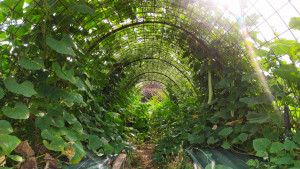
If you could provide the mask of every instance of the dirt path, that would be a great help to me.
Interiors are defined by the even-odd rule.
[[[141,145],[136,145],[137,148],[127,160],[125,166],[126,169],[155,169],[153,166],[153,161],[152,156],[154,152],[155,144],[151,143],[144,143]]]
[[[155,144],[148,143],[150,144],[145,144],[140,146],[140,148],[138,148],[135,152],[140,158],[141,162],[140,165],[141,163],[141,168],[146,169],[154,169],[152,165],[153,165],[153,161],[152,156],[154,152],[154,150]]]

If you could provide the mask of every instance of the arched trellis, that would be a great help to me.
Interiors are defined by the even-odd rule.
[[[123,64],[122,66],[120,65],[116,68],[114,69],[119,69],[117,70],[121,71],[125,68],[136,62],[144,60],[158,60],[162,62],[166,63],[174,68],[182,74],[185,78],[191,85],[193,87],[194,91],[196,91],[194,85],[189,77],[181,70],[175,65],[168,61],[164,59],[158,58],[153,58],[149,57],[151,58],[144,58],[136,59],[127,63]]]
[[[155,79],[151,80],[141,80],[137,82],[140,83],[149,83],[147,84],[152,83],[154,82],[159,84],[163,86],[160,87],[167,87],[167,85],[165,83],[158,80],[153,80]],[[163,93],[167,95],[169,94],[167,93],[166,93],[163,89],[162,91]],[[138,90],[136,91],[139,92],[143,86]]]
[[[207,51],[209,51],[209,48],[204,41],[199,38],[191,32],[177,25],[172,24],[172,23],[156,21],[146,21],[142,22],[139,22],[126,25],[112,31],[103,36],[97,40],[96,41],[93,45],[88,48],[87,52],[89,53],[100,43],[108,37],[113,34],[126,28],[130,28],[130,27],[142,24],[150,24],[148,23],[157,24],[161,24],[170,26],[180,30],[184,32],[195,40]],[[217,55],[210,55],[204,57],[210,57],[214,58],[214,62],[215,60],[217,64],[218,64],[220,68],[222,68],[222,64],[218,61]]]
[[[145,45],[144,43],[140,44],[137,43],[130,46],[130,48],[124,48],[116,52],[117,53],[121,56],[123,57],[118,60],[122,59],[126,61],[126,59],[133,57],[145,57],[137,51],[136,50],[132,51],[132,48],[136,49],[140,49],[140,45],[144,45],[144,48],[148,47],[148,46],[152,48],[152,51],[146,54],[148,58],[149,57],[153,57],[168,58],[171,60],[174,60],[174,57],[170,55],[177,53],[176,52],[176,50],[179,49],[182,51],[180,52],[185,51],[179,47],[176,46],[178,45],[168,42],[162,41],[161,40],[159,44],[155,44],[154,46],[153,42],[149,41],[148,43],[150,42],[152,43],[145,47]],[[169,45],[170,44],[174,45],[174,50],[173,48],[171,49],[168,47]],[[156,51],[156,53],[153,52],[153,48],[158,48]],[[183,68],[185,67],[183,65],[179,65]],[[87,63],[87,65],[90,65],[92,63]],[[167,47],[166,49],[163,47]],[[123,62],[122,60],[119,62]],[[181,58],[176,58],[179,59]]]
[[[188,35],[190,36],[198,42],[199,42],[204,49],[208,50],[208,48],[204,41],[200,39],[191,32],[179,26],[175,25],[171,23],[158,21],[145,21],[141,22],[138,22],[126,25],[123,26],[108,33],[101,37],[102,38],[97,39],[95,43],[93,44],[88,48],[87,52],[90,52],[96,45],[100,43],[105,39],[111,35],[126,28],[127,28],[138,25],[145,24],[161,24],[168,25],[175,28],[180,30],[184,32]]]
[[[181,89],[179,85],[170,77],[169,76],[164,74],[160,72],[156,72],[152,71],[154,72],[144,72],[137,75],[128,82],[128,83],[124,86],[128,89],[131,84],[135,81],[137,80],[144,75],[149,74],[155,74],[163,76],[170,80],[174,85],[175,83],[175,86],[179,89]]]

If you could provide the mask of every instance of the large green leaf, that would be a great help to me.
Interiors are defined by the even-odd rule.
[[[25,160],[24,159],[22,156],[16,155],[8,155],[9,158],[17,162],[21,162]]]
[[[241,133],[238,137],[241,142],[245,142],[248,138],[249,135],[245,133]]]
[[[71,160],[69,161],[73,164],[75,164],[81,161],[81,159],[85,156],[85,152],[81,143],[81,142],[78,141],[74,143],[73,146],[75,150],[75,154]]]
[[[227,127],[225,128],[220,131],[219,132],[218,134],[224,137],[226,137],[232,133],[233,132],[233,128],[231,127]]]
[[[52,140],[53,136],[53,134],[47,129],[46,129],[42,131],[41,134],[41,135],[43,139]]]
[[[290,19],[289,26],[289,27],[293,29],[300,30],[300,17],[293,17]]]
[[[286,155],[286,156],[281,157],[275,160],[274,160],[276,164],[282,165],[283,164],[292,164],[294,161],[290,155]]]
[[[72,48],[73,46],[74,48],[74,44],[72,40],[68,35],[64,34],[63,35],[63,36],[61,40],[59,41],[52,38],[48,37],[46,40],[47,45],[51,47],[54,50],[59,53],[68,55],[75,56],[75,54]]]
[[[47,115],[43,116],[42,117],[40,116],[35,119],[35,125],[42,130],[47,129],[53,122],[53,120],[51,116],[50,115]]]
[[[109,144],[106,144],[103,146],[104,152],[107,156],[108,155],[112,154],[114,151],[114,147]]]
[[[0,120],[0,134],[9,134],[13,132],[13,129],[9,122],[5,120]]]
[[[246,117],[247,117],[247,120],[251,123],[261,123],[270,122],[271,119],[270,118],[268,114],[264,114],[253,112],[249,112],[251,113],[248,113]]]
[[[63,151],[64,149],[65,142],[64,141],[62,137],[58,136],[53,136],[52,140],[50,144],[45,140],[43,140],[43,142],[46,148],[50,150],[57,151]]]
[[[267,94],[261,94],[257,96],[253,97],[248,97],[240,98],[239,101],[247,104],[250,106],[251,106],[259,104],[269,104],[271,103],[273,98],[272,99],[272,95],[265,93]]]
[[[4,90],[0,87],[0,99],[2,99],[3,98],[5,94]]]
[[[29,58],[24,57],[20,57],[20,58],[19,62],[22,67],[26,69],[35,70],[39,70],[44,68],[44,64],[42,59],[40,58],[36,58],[32,60],[27,59]]]
[[[9,155],[17,146],[21,141],[21,140],[14,136],[9,135],[5,134],[0,134],[0,144],[1,152],[0,156],[5,155]]]
[[[283,79],[284,79],[297,84],[300,84],[300,73],[298,72],[296,67],[292,64],[283,64],[278,68],[274,69],[273,72],[275,74]]]
[[[27,97],[31,97],[31,96],[36,94],[36,90],[35,92],[33,85],[30,81],[26,81],[20,84],[19,85],[13,77],[9,77],[5,79],[4,82],[5,87],[10,91],[17,94],[21,94]]]
[[[272,144],[270,148],[270,152],[273,153],[277,153],[282,150],[284,149],[283,144],[279,142],[276,142],[272,143]]]
[[[267,148],[271,143],[271,141],[269,139],[265,138],[258,138],[254,140],[253,141],[253,146],[256,151],[261,152],[265,152]]]
[[[102,146],[102,142],[101,142],[99,137],[95,135],[88,135],[87,137],[89,141],[88,148],[92,150],[97,151],[97,149],[98,149]]]
[[[14,105],[16,106],[12,108],[8,106],[4,106],[2,110],[3,110],[3,112],[7,117],[15,119],[25,119],[29,118],[29,110],[27,106],[20,102],[18,102]]]
[[[297,143],[300,144],[300,131],[296,131],[298,132],[293,136],[293,140]]]
[[[229,142],[228,141],[224,141],[222,145],[220,146],[225,149],[229,149],[231,146]]]
[[[80,1],[78,4],[73,2],[72,0],[70,3],[70,5],[71,9],[76,10],[74,11],[80,12],[84,14],[96,15],[95,11],[84,3],[83,1]]]
[[[284,149],[288,150],[292,150],[298,147],[296,145],[293,141],[286,139],[283,145]]]
[[[60,63],[55,62],[52,64],[52,68],[55,72],[57,76],[65,80],[67,80],[74,84],[76,83],[76,78],[74,76],[74,69],[72,68],[67,68],[65,65],[63,68],[58,64]]]
[[[189,134],[188,136],[188,140],[190,143],[191,144],[199,144],[203,143],[205,139],[203,135],[197,134]]]

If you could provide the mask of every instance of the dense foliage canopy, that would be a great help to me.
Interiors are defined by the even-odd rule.
[[[242,0],[240,5],[241,13],[236,14],[225,8],[220,7],[217,2],[208,0],[40,0],[0,0],[0,167],[6,162],[5,166],[12,167],[21,161],[24,165],[32,160],[38,160],[41,167],[50,161],[40,159],[45,156],[53,156],[51,164],[55,167],[78,163],[85,155],[85,147],[100,156],[131,149],[130,136],[145,139],[153,127],[160,132],[154,157],[158,165],[166,165],[169,155],[178,153],[182,148],[197,146],[210,147],[220,147],[241,153],[263,157],[262,161],[249,160],[248,165],[252,167],[299,168],[300,164],[300,45],[299,41],[300,21],[299,6],[293,5],[294,1],[286,1],[281,8],[289,6],[298,13],[288,21],[283,20],[286,30],[278,33],[271,29],[272,38],[265,37],[259,26],[261,18],[266,22],[268,18],[247,12],[255,8],[255,2]],[[145,104],[139,101],[146,93],[159,97]],[[283,37],[286,32],[292,34],[295,39],[287,39]],[[279,9],[273,9],[273,15],[279,16]]]

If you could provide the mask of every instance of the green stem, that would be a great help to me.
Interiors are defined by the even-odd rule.
[[[213,94],[212,87],[211,72],[211,71],[209,67],[208,73],[208,83],[209,93],[208,104],[210,104],[211,103]],[[211,63],[211,61],[209,58],[208,62],[208,66],[210,67]]]

